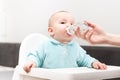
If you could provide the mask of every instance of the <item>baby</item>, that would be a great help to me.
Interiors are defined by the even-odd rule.
[[[97,69],[101,69],[103,70],[107,68],[107,66],[103,63],[100,62],[96,59],[85,53],[87,52],[82,48],[80,46],[74,39],[74,37],[77,35],[73,34],[71,35],[67,33],[66,28],[67,28],[75,23],[75,19],[74,18],[69,12],[65,11],[59,11],[55,13],[50,17],[48,27],[48,32],[50,36],[50,38],[42,44],[36,49],[28,54],[26,63],[25,64],[23,67],[26,72],[29,72],[31,68],[35,67],[46,68],[50,68],[48,69],[55,68],[65,68],[82,67],[88,67]]]

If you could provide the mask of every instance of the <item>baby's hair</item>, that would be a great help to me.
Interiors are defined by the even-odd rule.
[[[69,13],[68,11],[60,10],[62,11],[58,11],[51,15],[48,22],[48,27],[49,27],[53,26],[51,24],[54,16],[57,14],[62,12]]]

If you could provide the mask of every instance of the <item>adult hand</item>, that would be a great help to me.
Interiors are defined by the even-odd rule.
[[[87,41],[92,44],[102,44],[106,42],[106,37],[107,33],[103,31],[100,27],[90,22],[86,21],[84,21],[86,25],[87,24],[88,25],[88,29],[86,29],[86,30],[81,32],[80,29],[80,27],[78,27],[75,33],[77,37],[79,37]]]

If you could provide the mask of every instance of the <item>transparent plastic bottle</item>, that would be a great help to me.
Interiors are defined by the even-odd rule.
[[[77,23],[72,25],[66,28],[67,33],[71,35],[74,34],[75,30],[76,32],[77,27],[80,27],[80,30],[81,32],[87,30],[88,29],[88,25],[83,22],[80,23],[80,22]]]

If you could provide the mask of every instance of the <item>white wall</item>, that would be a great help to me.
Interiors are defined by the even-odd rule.
[[[0,41],[4,41],[5,39],[5,32],[6,34],[5,30],[6,26],[5,28],[5,21],[6,23],[5,19],[6,17],[4,12],[2,12],[3,6],[2,2],[3,3],[4,2],[0,1]]]
[[[49,16],[53,13],[60,10],[66,10],[72,13],[75,17],[77,21],[81,21],[85,19],[92,22],[97,24],[103,27],[103,29],[109,32],[117,34],[120,34],[120,4],[119,6],[120,0],[0,0],[0,41],[3,42],[21,42],[24,38],[24,37],[33,32],[38,32],[48,35],[47,30],[47,25]],[[88,44],[85,42],[80,40],[81,44]]]

